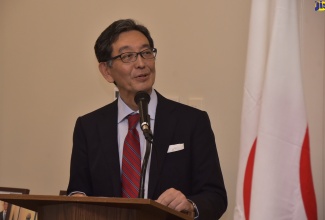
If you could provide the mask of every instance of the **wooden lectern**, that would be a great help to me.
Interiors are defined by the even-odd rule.
[[[5,194],[0,194],[0,200],[25,208],[29,209],[38,213],[38,220],[116,220],[178,220],[185,219],[189,220],[194,218],[188,215],[169,208],[149,199],[135,199],[117,198],[95,197],[79,197],[57,196],[25,195]]]

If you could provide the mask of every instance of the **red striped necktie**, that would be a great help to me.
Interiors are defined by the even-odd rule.
[[[125,139],[123,148],[122,169],[122,197],[129,198],[137,198],[138,196],[140,182],[141,164],[140,144],[138,130],[137,132],[136,126],[139,120],[139,114],[128,115],[128,132]]]

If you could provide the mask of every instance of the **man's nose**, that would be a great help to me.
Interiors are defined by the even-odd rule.
[[[139,68],[143,68],[145,66],[145,62],[143,57],[139,54],[138,53],[137,60],[135,62],[136,67]]]

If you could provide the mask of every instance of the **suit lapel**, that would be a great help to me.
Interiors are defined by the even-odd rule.
[[[113,192],[114,196],[119,197],[121,196],[120,168],[119,163],[118,143],[117,138],[117,101],[114,102],[108,106],[107,110],[103,112],[103,120],[99,122],[99,130],[101,141],[101,146],[103,149],[103,157],[108,159],[104,162],[106,169],[102,169],[108,172],[102,174],[107,176],[106,180],[112,183],[114,189],[108,189],[104,191],[108,191]]]
[[[173,119],[174,115],[172,114],[175,109],[175,107],[172,102],[161,96],[157,91],[158,101],[155,119],[154,135],[151,156],[151,163],[150,168],[148,194],[148,198],[153,198],[154,194],[156,190],[160,191],[158,183],[166,154],[174,132],[176,120]]]

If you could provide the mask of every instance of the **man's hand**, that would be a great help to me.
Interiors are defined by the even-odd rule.
[[[73,197],[86,197],[86,195],[82,193],[76,193],[71,195]]]
[[[171,208],[177,211],[183,211],[190,212],[194,212],[194,208],[192,204],[192,203],[189,202],[183,193],[173,188],[171,188],[162,193],[156,201],[157,202],[161,204]]]

